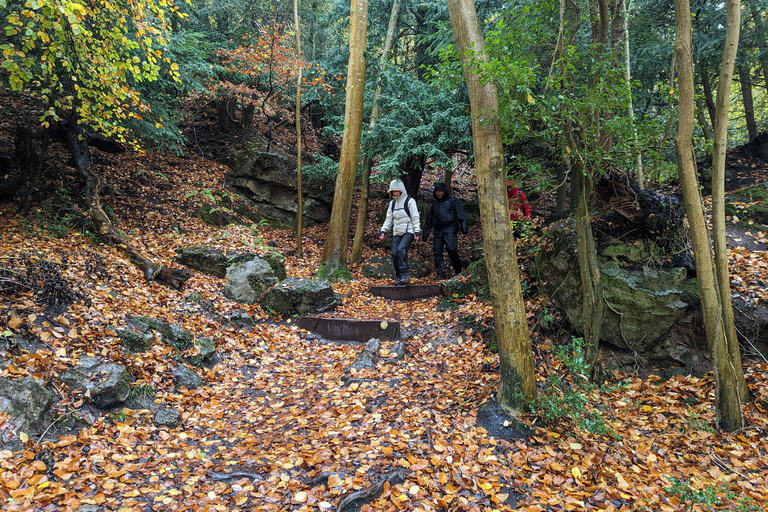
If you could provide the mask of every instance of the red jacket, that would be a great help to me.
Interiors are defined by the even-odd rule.
[[[531,216],[531,210],[528,202],[527,197],[523,191],[514,186],[512,182],[508,180],[507,184],[508,198],[510,213],[510,220],[518,220],[522,218],[526,218]]]

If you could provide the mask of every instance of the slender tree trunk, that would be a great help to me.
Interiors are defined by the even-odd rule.
[[[351,212],[362,128],[362,118],[365,78],[365,52],[368,16],[368,0],[352,0],[350,20],[350,52],[347,77],[344,131],[338,172],[335,186],[334,199],[325,246],[320,263],[335,268],[346,265]]]
[[[303,213],[302,172],[302,143],[301,120],[301,96],[302,68],[301,61],[302,57],[300,39],[299,8],[299,0],[294,0],[294,17],[296,44],[297,71],[296,92],[295,118],[297,145],[297,203],[296,252],[299,257],[302,253],[302,235]]]
[[[351,257],[351,263],[357,263],[361,261],[367,217],[370,185],[370,173],[372,162],[371,154],[366,154],[363,161],[363,170],[361,182],[361,194]],[[395,33],[401,5],[401,0],[394,0],[392,8],[384,47],[380,61],[380,68],[374,95],[369,127],[369,132],[375,128],[380,109],[380,99],[382,88],[382,77],[386,71],[389,55],[395,39]]]
[[[566,28],[568,43],[568,47],[575,45],[578,37],[578,31],[581,21],[581,16],[579,6],[574,0],[566,0]],[[578,203],[582,180],[582,174],[579,172],[570,172],[570,187],[569,210],[575,213]],[[572,132],[572,124],[568,121],[565,130],[569,137]],[[566,87],[573,93],[574,86],[573,79],[567,84],[562,84]],[[566,184],[564,181],[559,184],[563,189],[563,195]],[[572,162],[572,157],[567,157],[565,161]],[[562,74],[565,75],[564,69]]]
[[[702,130],[704,137],[706,141],[711,141],[713,137],[712,130],[706,118],[705,113],[706,107],[704,101],[701,97],[697,95],[695,99],[696,109],[696,117]]]
[[[623,21],[624,50],[625,68],[625,80],[627,84],[628,92],[628,111],[633,133],[636,168],[636,175],[638,187],[642,190],[645,189],[645,180],[643,166],[642,153],[639,146],[639,139],[635,119],[631,81],[630,62],[630,51],[628,22],[630,11],[631,0],[623,0],[623,8],[624,12]]]
[[[729,367],[720,370],[725,380],[723,385],[737,388],[740,405],[745,405],[748,393],[742,367],[740,350],[734,320],[728,263],[728,252],[726,236],[725,201],[725,171],[727,144],[727,130],[731,89],[741,27],[740,14],[741,7],[740,0],[727,0],[727,28],[716,101],[716,120],[713,133],[712,196],[712,219],[716,273],[719,291],[719,297],[723,318],[723,327],[729,358],[718,363]],[[738,418],[729,417],[723,420],[724,428],[740,428],[742,421],[740,408]]]
[[[524,300],[522,294],[514,240],[509,219],[502,139],[497,92],[493,83],[481,83],[467,53],[472,50],[476,59],[487,61],[483,34],[478,22],[473,0],[448,0],[450,17],[469,92],[472,117],[472,126],[481,220],[490,288],[499,349],[500,379],[497,399],[500,407],[512,415],[521,413],[536,396],[536,381]]]
[[[749,0],[748,2],[750,10],[755,27],[756,38],[758,47],[760,51],[760,61],[765,82],[765,88],[768,89],[768,43],[766,39],[766,31],[762,16],[758,9],[757,0]]]
[[[742,427],[740,386],[726,385],[736,381],[731,365],[721,363],[731,359],[726,345],[716,279],[714,274],[711,250],[703,204],[699,192],[692,142],[694,118],[694,79],[693,75],[691,14],[689,0],[675,0],[675,52],[677,56],[679,99],[679,108],[677,136],[675,140],[678,166],[686,211],[690,228],[707,339],[715,370],[716,398],[719,425],[726,430],[734,430]]]
[[[752,83],[748,64],[743,64],[738,67],[740,86],[748,133],[748,141],[750,142],[757,137],[757,127],[754,112],[754,105],[752,91]]]
[[[605,308],[602,289],[601,274],[589,213],[589,196],[592,190],[592,180],[585,174],[578,202],[576,216],[576,224],[578,256],[583,297],[583,323],[585,346],[585,359],[590,369],[590,379],[594,378],[599,352],[599,343]],[[573,167],[576,172],[584,172],[584,164],[578,159]]]
[[[704,94],[704,98],[709,116],[711,126],[714,126],[715,122],[715,104],[708,67],[705,61],[700,61],[699,69],[698,73]]]

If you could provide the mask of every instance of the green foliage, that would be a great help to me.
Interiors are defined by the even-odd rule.
[[[574,337],[570,343],[557,346],[554,350],[556,360],[563,364],[564,371],[554,371],[549,374],[532,408],[549,424],[566,422],[577,428],[597,435],[617,437],[609,424],[605,421],[599,408],[591,402],[594,395],[600,390],[594,385],[589,383],[589,366],[586,360],[585,343],[583,339]]]
[[[168,19],[178,12],[171,0],[156,3],[150,0],[137,4],[132,2],[99,0],[88,2],[80,0],[38,0],[33,2],[9,1],[4,3],[6,41],[0,45],[3,55],[2,66],[6,73],[0,75],[0,82],[16,91],[28,86],[44,103],[45,109],[40,118],[42,125],[67,117],[87,125],[106,136],[126,140],[126,119],[141,119],[148,109],[135,84],[156,80],[163,72],[174,80],[178,78],[178,66],[164,55],[169,30]]]
[[[320,154],[315,154],[313,157],[315,164],[306,165],[302,167],[302,175],[307,178],[320,180],[321,181],[335,181],[339,166],[338,162],[331,158]]]
[[[110,419],[115,423],[124,423],[130,416],[124,409],[120,411],[116,411],[109,414]]]
[[[723,500],[736,501],[736,509],[731,506],[727,509],[736,512],[758,512],[762,509],[756,504],[752,498],[738,494],[729,490],[729,486],[725,484],[717,486],[711,485],[707,485],[700,489],[695,488],[690,481],[684,479],[667,477],[671,484],[669,487],[663,488],[669,495],[677,498],[683,503],[688,505],[687,510],[692,510],[695,505],[703,505],[706,510],[714,511],[723,509]]]
[[[153,397],[155,393],[155,389],[150,385],[139,385],[131,388],[129,395],[129,399],[143,400],[148,399]]]
[[[468,99],[464,88],[447,89],[438,82],[426,83],[406,74],[392,70],[384,77],[381,99],[381,114],[375,127],[367,133],[362,144],[362,152],[379,157],[378,166],[379,179],[385,181],[402,175],[413,162],[430,162],[436,166],[450,166],[452,154],[458,151],[469,153],[472,147],[471,132],[471,120],[467,114]]]

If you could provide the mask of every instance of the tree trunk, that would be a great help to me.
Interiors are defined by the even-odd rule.
[[[727,145],[727,133],[731,88],[735,63],[737,57],[741,23],[740,18],[740,0],[727,0],[727,28],[716,101],[716,118],[713,135],[712,192],[712,219],[716,273],[719,291],[719,299],[722,312],[726,347],[729,354],[728,360],[719,361],[713,357],[712,361],[729,367],[720,370],[725,380],[724,385],[730,387],[736,387],[740,405],[746,405],[748,393],[742,367],[740,349],[736,332],[732,304],[726,235],[725,202],[725,169]],[[740,408],[738,410],[738,418],[729,417],[721,421],[727,430],[738,428],[743,421]]]
[[[372,163],[372,155],[366,154],[363,161],[363,171],[361,181],[361,193],[351,257],[351,263],[357,263],[361,261],[367,217],[370,186],[370,171]],[[397,23],[401,4],[401,0],[394,0],[392,8],[386,38],[380,61],[380,68],[375,91],[369,125],[369,132],[375,128],[380,109],[380,99],[382,88],[382,77],[386,71],[389,54],[394,42]]]
[[[365,78],[365,50],[367,33],[368,7],[368,0],[352,0],[350,20],[350,52],[347,76],[344,131],[338,172],[335,186],[334,199],[325,246],[321,260],[321,264],[335,268],[346,266],[350,221],[362,128],[362,118]]]
[[[714,126],[715,122],[715,105],[708,68],[705,61],[700,61],[699,70],[698,72],[699,80],[702,86],[704,94],[704,98],[709,116],[711,126]]]
[[[483,36],[472,0],[448,0],[450,18],[469,91],[481,221],[499,352],[500,378],[497,402],[502,409],[514,415],[523,412],[536,396],[536,381],[524,300],[522,294],[514,241],[509,217],[501,131],[497,91],[493,83],[481,83],[468,55],[470,49],[479,61],[487,61]]]
[[[153,262],[136,251],[113,227],[101,204],[101,193],[103,189],[103,183],[97,174],[92,172],[92,160],[87,138],[76,120],[64,122],[65,134],[67,146],[75,162],[75,167],[84,185],[86,205],[88,209],[83,214],[94,223],[96,234],[127,253],[131,261],[143,270],[147,282],[156,281],[175,289],[181,290],[191,275],[189,269],[172,269]]]
[[[417,199],[419,192],[420,184],[426,162],[426,157],[422,155],[410,155],[402,165],[401,163],[401,169],[404,175],[404,182],[408,195]]]
[[[296,252],[299,257],[302,253],[302,235],[303,213],[302,172],[302,143],[301,120],[301,104],[302,58],[300,40],[299,7],[299,0],[294,0],[294,17],[296,44],[297,75],[296,88],[295,117],[297,148],[297,198],[296,243]]]
[[[702,130],[704,137],[706,141],[711,141],[713,137],[712,130],[706,118],[705,113],[706,105],[705,107],[704,101],[701,97],[697,95],[695,99],[696,109],[696,117]]]
[[[599,354],[599,344],[602,325],[604,318],[604,304],[601,279],[601,275],[589,213],[589,199],[592,189],[592,179],[585,174],[578,201],[576,216],[576,224],[578,255],[581,281],[583,293],[583,322],[585,346],[585,360],[590,370],[590,381],[594,377]],[[584,166],[579,160],[574,166],[575,172],[584,172]]]
[[[717,282],[715,278],[709,238],[703,204],[699,192],[692,142],[694,118],[694,80],[693,73],[690,0],[675,0],[675,51],[677,58],[679,101],[678,129],[675,141],[678,167],[693,246],[706,335],[715,370],[716,400],[719,426],[727,430],[734,430],[742,427],[740,386],[735,385],[735,375],[731,366],[722,322],[722,312],[718,298]]]
[[[754,105],[752,91],[752,83],[748,64],[741,64],[738,68],[741,93],[748,132],[748,141],[750,142],[757,137],[757,127],[754,112]]]
[[[755,27],[756,38],[758,47],[760,51],[760,61],[764,77],[766,90],[768,88],[768,44],[766,38],[766,31],[762,16],[756,4],[757,0],[749,0],[749,7]]]
[[[643,167],[642,153],[639,146],[639,139],[635,119],[631,81],[630,62],[630,51],[628,21],[629,17],[631,0],[623,0],[623,11],[624,9],[623,24],[625,79],[628,90],[628,112],[630,121],[632,125],[634,148],[636,167],[636,177],[638,186],[641,190],[645,189],[645,179]]]

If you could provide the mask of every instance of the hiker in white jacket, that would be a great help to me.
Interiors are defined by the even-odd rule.
[[[386,218],[380,230],[380,240],[384,239],[385,233],[392,229],[393,236],[392,243],[392,258],[394,270],[397,277],[396,285],[405,287],[409,282],[409,273],[407,253],[413,241],[419,241],[421,229],[419,211],[415,200],[407,195],[404,183],[400,179],[391,181],[388,192],[392,200],[388,204]]]

